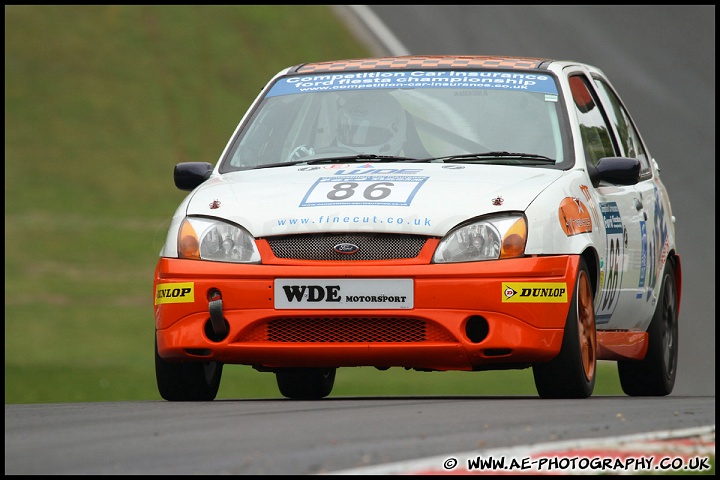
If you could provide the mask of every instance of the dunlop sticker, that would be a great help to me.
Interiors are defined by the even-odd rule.
[[[567,290],[567,284],[564,282],[504,282],[502,285],[502,303],[568,303]]]
[[[156,288],[155,299],[155,305],[174,303],[189,303],[194,302],[194,282],[185,282],[181,283],[172,283],[158,284]]]

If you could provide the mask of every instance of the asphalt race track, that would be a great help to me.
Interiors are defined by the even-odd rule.
[[[321,474],[405,461],[404,471],[413,471],[413,464],[406,461],[444,456],[461,459],[459,452],[502,449],[515,446],[564,441],[580,447],[582,439],[610,439],[632,434],[712,426],[712,447],[714,452],[715,397],[680,397],[643,398],[594,396],[584,400],[541,400],[536,397],[465,397],[329,398],[321,401],[261,400],[219,400],[199,403],[154,401],[113,403],[5,405],[5,474],[132,474]],[[438,460],[434,469],[442,468],[443,460]]]
[[[679,432],[694,432],[698,447],[689,451],[696,458],[714,456],[715,397],[715,217],[707,209],[715,200],[715,6],[412,6],[392,5],[341,11],[377,53],[418,54],[503,54],[573,59],[597,65],[606,72],[625,101],[658,163],[672,200],[683,267],[683,295],[680,314],[680,366],[675,391],[669,397],[647,398],[596,396],[583,400],[542,400],[536,397],[467,397],[331,398],[310,402],[279,399],[223,400],[201,403],[153,401],[105,403],[5,405],[5,474],[288,474],[444,472],[452,458],[462,462],[477,452],[522,456],[574,446],[591,456],[624,445],[641,433],[656,439],[674,435],[687,448]],[[658,456],[657,450],[641,450],[649,456]]]

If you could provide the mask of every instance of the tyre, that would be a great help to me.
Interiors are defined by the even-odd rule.
[[[585,261],[581,259],[571,302],[566,321],[560,353],[550,362],[532,365],[533,375],[537,391],[541,398],[586,398],[592,395],[596,379],[597,347],[593,295],[588,268]]]
[[[169,401],[211,401],[215,399],[218,391],[222,374],[223,364],[218,362],[168,362],[159,357],[156,338],[155,343],[155,367],[158,390],[162,398]]]
[[[335,368],[288,368],[276,372],[276,378],[277,384],[282,395],[287,398],[304,400],[324,398],[330,394],[334,385],[336,370]]]
[[[661,289],[653,318],[648,328],[648,350],[644,359],[640,361],[618,361],[618,370],[621,386],[625,394],[632,396],[665,396],[671,393],[674,387],[677,369],[678,355],[678,297],[674,275],[675,270],[673,261],[668,258],[661,280]]]

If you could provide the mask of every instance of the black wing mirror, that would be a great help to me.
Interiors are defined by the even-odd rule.
[[[618,185],[634,185],[638,183],[640,179],[640,162],[637,158],[619,157],[604,157],[599,160],[596,166],[588,164],[588,173],[594,187],[597,187],[602,181]]]
[[[184,162],[176,165],[174,169],[174,179],[175,185],[178,189],[183,190],[191,191],[210,177],[213,169],[213,165],[205,162]]]

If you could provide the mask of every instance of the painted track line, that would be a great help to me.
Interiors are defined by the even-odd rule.
[[[567,459],[576,459],[573,465],[579,465],[578,459],[594,459],[599,458],[611,463],[617,461],[632,466],[640,466],[629,459],[652,458],[654,468],[658,469],[658,462],[663,458],[688,460],[688,458],[715,456],[715,425],[701,427],[662,431],[607,438],[595,438],[534,444],[503,448],[470,451],[453,454],[440,455],[426,458],[330,472],[334,475],[455,475],[548,474],[555,475],[641,473],[641,471],[628,469],[620,472],[606,468],[594,468],[590,465],[585,468],[570,468],[571,463]],[[505,458],[507,466],[513,458],[521,465],[524,459],[536,468],[496,469],[468,468],[469,461],[479,458],[499,460]],[[548,469],[541,466],[549,464],[547,459],[566,459],[555,464],[568,464],[567,468]]]

